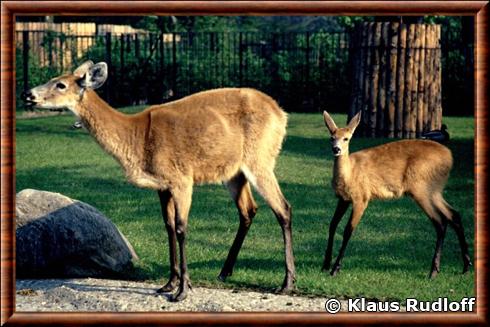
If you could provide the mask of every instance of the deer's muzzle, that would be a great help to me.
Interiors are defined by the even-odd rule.
[[[21,97],[27,107],[32,108],[36,103],[36,99],[35,95],[30,91],[32,90],[30,90],[23,92],[21,95]]]

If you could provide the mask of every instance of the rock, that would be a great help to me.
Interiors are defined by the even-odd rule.
[[[26,189],[16,195],[16,251],[17,277],[23,278],[30,277],[111,277],[120,276],[132,267],[132,260],[139,259],[131,245],[114,224],[95,208],[87,204],[56,193]]]

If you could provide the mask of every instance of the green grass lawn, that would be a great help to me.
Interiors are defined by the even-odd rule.
[[[300,293],[334,297],[349,297],[362,296],[370,298],[400,300],[410,297],[425,300],[447,297],[456,300],[475,295],[474,271],[463,276],[459,246],[453,230],[448,228],[441,264],[442,271],[435,280],[427,280],[436,239],[432,224],[410,198],[387,202],[371,202],[349,244],[340,275],[333,277],[320,271],[326,244],[328,226],[336,204],[336,199],[330,184],[333,160],[329,150],[328,136],[321,114],[290,114],[288,133],[276,170],[282,190],[293,207],[293,242],[297,272],[297,286]],[[115,160],[101,149],[85,130],[74,130],[69,127],[76,119],[70,115],[17,120],[16,133],[16,182],[17,192],[27,187],[61,193],[93,205],[110,218],[130,240],[141,259],[131,277],[161,283],[165,282],[169,271],[167,237],[160,213],[158,198],[155,192],[136,188],[128,183]],[[224,284],[216,279],[233,240],[238,226],[237,211],[226,189],[221,184],[195,187],[190,216],[187,251],[190,275],[194,285],[272,290],[281,284],[284,272],[283,245],[281,230],[273,214],[258,195],[259,210],[238,258],[234,273]],[[446,198],[462,215],[471,254],[474,248],[474,118],[444,118],[452,137],[449,146],[453,152],[455,163],[445,194]],[[354,139],[351,143],[351,152],[386,142],[386,139]],[[338,228],[334,248],[335,257],[339,248],[348,212]],[[332,115],[337,122],[345,122],[345,115]],[[134,111],[141,108],[130,108],[125,111]]]

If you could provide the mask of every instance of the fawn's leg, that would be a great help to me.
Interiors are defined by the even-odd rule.
[[[463,274],[468,272],[470,266],[472,265],[468,249],[468,245],[465,238],[464,233],[464,229],[462,224],[462,220],[460,214],[456,210],[452,209],[452,215],[451,219],[448,219],[451,226],[455,231],[457,235],[461,250],[463,262]]]
[[[442,193],[434,194],[434,203],[440,214],[444,216],[456,233],[458,238],[459,243],[462,255],[463,263],[463,273],[466,273],[471,265],[471,261],[468,249],[468,245],[465,238],[464,231],[460,214],[449,205],[443,198]]]
[[[344,254],[346,249],[347,245],[352,233],[358,224],[367,206],[367,202],[360,201],[352,202],[353,207],[350,219],[344,230],[343,239],[341,247],[338,256],[334,265],[330,273],[333,277],[339,272]]]
[[[429,218],[433,225],[435,229],[437,238],[433,257],[431,266],[431,270],[429,274],[429,278],[435,278],[440,271],[440,262],[441,254],[447,226],[447,220],[441,213],[436,206],[435,202],[431,196],[427,194],[428,195],[413,196],[414,199],[418,205],[419,205]]]
[[[332,254],[334,238],[337,227],[340,221],[344,215],[349,206],[350,202],[344,200],[339,198],[335,212],[329,227],[329,231],[327,247],[325,254],[322,270],[326,271],[330,269]]]

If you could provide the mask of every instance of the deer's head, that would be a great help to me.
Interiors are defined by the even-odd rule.
[[[83,97],[84,92],[88,89],[96,89],[102,86],[106,80],[108,75],[107,63],[103,62],[95,64],[91,61],[86,61],[75,70],[72,74],[68,74],[57,77],[50,80],[46,83],[33,88],[23,94],[23,98],[27,105],[37,108],[44,109],[62,109],[67,108],[77,114],[76,109],[77,105]]]
[[[325,123],[330,133],[331,137],[331,142],[333,155],[337,157],[349,153],[349,143],[356,128],[360,122],[361,112],[358,112],[350,121],[346,127],[342,128],[338,128],[335,123],[331,116],[325,111],[323,113]]]

